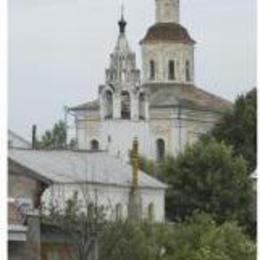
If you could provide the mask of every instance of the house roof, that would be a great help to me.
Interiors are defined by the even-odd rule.
[[[100,106],[99,103],[99,101],[98,100],[94,100],[94,101],[87,102],[77,106],[73,107],[70,108],[71,111],[89,110],[98,110]]]
[[[14,161],[39,174],[40,175],[45,176],[45,178],[50,179],[55,183],[66,184],[71,183],[78,183],[82,182],[89,183],[130,187],[132,183],[132,169],[131,165],[121,162],[121,160],[102,152],[93,153],[89,152],[58,151],[47,151],[25,150],[18,150],[14,149],[9,151],[9,157]],[[150,188],[165,189],[166,185],[155,179],[140,171],[140,187],[145,188]]]
[[[147,32],[144,38],[140,43],[142,44],[151,43],[156,43],[160,41],[163,42],[171,42],[182,43],[195,44],[195,42],[191,37],[188,32],[186,28],[185,28],[179,24],[175,23],[156,23],[156,24],[150,27]]]
[[[9,129],[8,132],[8,138],[10,142],[13,139],[19,140],[21,142],[20,146],[21,146],[21,143],[23,147],[19,147],[20,148],[30,148],[32,146],[31,142],[30,142],[13,131]]]
[[[223,98],[210,93],[193,85],[185,84],[173,84],[171,83],[167,84],[155,83],[150,84],[146,84],[145,87],[149,89],[150,95],[150,105],[152,108],[163,107],[169,107],[180,106],[195,109],[207,110],[211,111],[222,112],[232,109],[233,105],[231,102]]]

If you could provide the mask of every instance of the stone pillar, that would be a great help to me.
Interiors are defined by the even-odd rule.
[[[105,102],[104,100],[103,93],[100,93],[99,95],[100,109],[100,115],[101,119],[105,119],[106,114],[105,107]]]
[[[145,119],[148,120],[149,120],[150,115],[149,114],[149,100],[148,93],[145,97]]]
[[[130,191],[129,196],[128,215],[128,217],[130,221],[140,221],[142,218],[142,197],[140,189],[136,189],[132,188]]]
[[[121,95],[119,93],[115,93],[114,97],[113,108],[113,119],[121,119]]]
[[[132,184],[131,189],[129,195],[128,216],[130,221],[140,221],[142,218],[142,199],[141,192],[139,188],[139,158],[138,151],[139,147],[137,139],[135,139],[133,143],[133,148],[131,152],[132,173],[133,175]]]
[[[40,219],[39,214],[37,210],[36,210],[29,212],[27,215],[27,223],[28,231],[27,236],[26,255],[26,259],[31,260],[41,260],[41,238]]]
[[[139,119],[139,101],[138,94],[133,94],[135,93],[131,94],[131,119],[135,121],[138,121]]]

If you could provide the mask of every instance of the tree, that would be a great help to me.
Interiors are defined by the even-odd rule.
[[[167,193],[166,200],[166,210],[168,218],[173,221],[184,220],[187,216],[191,216],[195,210],[200,210],[212,214],[217,222],[220,223],[230,219],[235,219],[244,224],[248,215],[248,205],[250,204],[252,187],[251,182],[247,175],[246,168],[246,161],[240,156],[234,156],[232,148],[227,146],[223,143],[220,143],[213,139],[201,141],[191,147],[187,147],[184,153],[174,158],[169,158],[161,166],[161,170],[162,178],[168,183],[170,187]]]
[[[99,234],[102,226],[105,222],[103,210],[98,206],[93,204],[92,211],[88,206],[91,201],[87,200],[81,201],[78,196],[78,192],[75,192],[72,198],[66,201],[64,210],[56,205],[49,207],[43,206],[41,215],[42,223],[56,229],[62,240],[64,245],[64,251],[67,255],[67,259],[76,260],[94,260],[98,259],[97,256],[96,251]]]
[[[64,241],[67,246],[64,250],[67,254],[67,259],[76,260],[85,260],[89,259],[110,260],[184,260],[188,259],[193,260],[242,260],[246,259],[251,260],[255,259],[256,250],[254,242],[249,239],[235,222],[226,222],[219,226],[210,215],[197,212],[183,222],[173,224],[167,223],[157,224],[149,222],[134,222],[126,220],[122,220],[115,222],[105,221],[104,214],[98,215],[96,209],[94,215],[84,214],[76,193],[73,198],[67,201],[65,210],[62,214],[54,208],[50,215],[44,216],[44,221],[57,227],[65,239]],[[98,253],[93,255],[96,249]]]
[[[242,95],[238,97],[235,103],[233,111],[224,116],[212,131],[210,135],[214,137],[220,141],[224,141],[228,145],[233,145],[234,153],[237,155],[241,154],[247,160],[248,164],[248,171],[250,175],[256,168],[256,152],[257,136],[256,132],[257,128],[257,91],[255,87],[254,89],[249,92],[245,95]]]
[[[166,246],[166,251],[164,260],[208,260],[252,260],[256,259],[256,248],[255,243],[248,238],[240,227],[234,222],[226,222],[222,225],[218,225],[211,216],[204,213],[199,214],[195,213],[192,217],[186,220],[185,222],[176,224],[173,229],[168,243]]]
[[[57,124],[56,122],[52,130],[48,131],[46,131],[44,135],[43,135],[39,144],[40,148],[45,149],[58,149],[58,150],[67,148],[66,139],[67,141],[67,132],[66,123],[62,121],[59,121]]]
[[[104,244],[106,248],[110,248],[110,242],[114,245],[114,249],[109,251],[104,251],[100,256],[100,260],[129,260],[133,259],[138,260],[204,260],[251,260],[256,259],[256,248],[255,243],[248,238],[240,227],[234,222],[226,222],[219,226],[209,214],[195,212],[195,214],[183,222],[173,224],[129,223],[120,225],[112,223],[114,230],[112,233],[106,233],[110,239],[106,239],[109,243]]]

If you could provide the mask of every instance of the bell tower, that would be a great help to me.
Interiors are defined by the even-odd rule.
[[[156,4],[156,23],[179,23],[179,21],[180,5],[179,0],[155,0]]]
[[[142,80],[143,84],[159,83],[176,84],[194,84],[194,47],[196,42],[192,39],[187,29],[180,24],[180,0],[155,0],[155,6],[156,22],[148,30],[145,36],[140,42],[142,49],[142,61],[143,67]]]

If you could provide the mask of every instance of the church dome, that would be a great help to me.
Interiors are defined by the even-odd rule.
[[[196,43],[191,37],[188,32],[184,27],[179,24],[175,23],[158,23],[149,28],[147,33],[143,40],[142,39],[141,44],[149,43],[164,42],[172,42],[181,43],[194,44]]]

